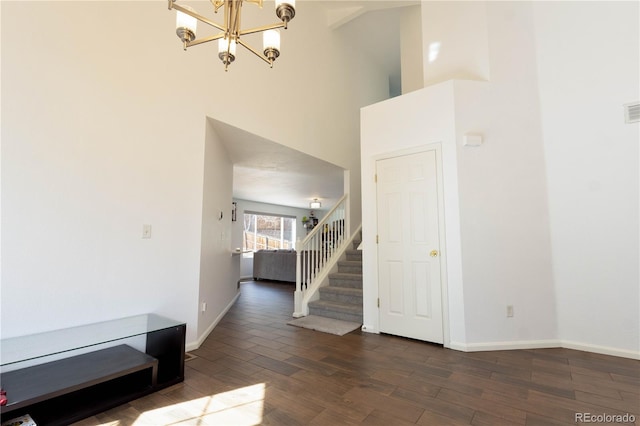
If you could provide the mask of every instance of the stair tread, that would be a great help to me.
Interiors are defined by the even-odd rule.
[[[339,272],[338,272],[337,273],[333,273],[329,274],[329,278],[338,278],[342,279],[355,280],[362,279],[363,275],[362,273]]]
[[[355,314],[362,314],[362,306],[360,305],[351,304],[332,301],[320,300],[309,302],[309,307],[319,308],[333,311],[354,313]]]
[[[339,260],[338,263],[338,272],[345,273],[350,273],[361,274],[363,267],[361,260]]]
[[[362,251],[357,249],[360,241],[353,241],[353,248],[349,248],[345,250],[346,257],[337,262],[338,268],[338,272],[328,273],[329,285],[318,288],[319,295],[319,299],[308,303],[309,312],[314,315],[362,323],[363,311],[362,296],[363,298],[362,283],[363,278],[362,267]]]
[[[359,288],[348,287],[330,286],[326,286],[324,287],[320,287],[319,291],[322,293],[323,292],[329,292],[347,294],[358,295],[362,295],[363,291]]]

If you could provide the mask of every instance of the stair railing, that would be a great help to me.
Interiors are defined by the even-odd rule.
[[[294,317],[306,316],[308,312],[308,307],[304,306],[303,300],[307,291],[311,291],[312,287],[318,278],[324,275],[323,272],[333,258],[347,241],[349,237],[348,208],[346,193],[336,204],[318,223],[302,242],[297,244],[296,251],[297,255],[296,264],[296,289],[294,295]]]

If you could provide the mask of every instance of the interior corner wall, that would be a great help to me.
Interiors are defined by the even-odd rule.
[[[405,94],[424,87],[423,60],[424,48],[423,50],[421,11],[421,5],[402,8],[401,15],[400,38],[401,60],[401,92]]]
[[[581,2],[534,2],[539,82],[547,172],[555,286],[558,309],[559,338],[568,346],[583,349],[625,354],[640,358],[639,199],[639,123],[625,125],[622,104],[640,101],[639,2],[585,1]]]
[[[232,255],[231,239],[232,235],[231,209],[232,205],[233,165],[227,154],[226,150],[215,131],[209,119],[206,119],[204,158],[203,192],[199,292],[198,304],[194,308],[199,312],[198,327],[198,339],[202,340],[213,325],[217,323],[233,301],[238,292],[237,283],[239,279],[239,261],[237,256]],[[203,312],[203,304],[207,305]]]

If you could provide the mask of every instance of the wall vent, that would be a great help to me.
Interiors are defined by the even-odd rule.
[[[629,103],[624,105],[625,123],[633,123],[640,122],[640,102],[635,102],[633,103]]]

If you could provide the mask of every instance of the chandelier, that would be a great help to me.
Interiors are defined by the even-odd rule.
[[[218,40],[218,56],[223,63],[227,72],[228,65],[235,60],[237,44],[241,45],[273,67],[273,63],[278,57],[280,53],[280,35],[279,28],[287,29],[288,23],[295,15],[295,0],[275,0],[276,15],[283,22],[253,28],[241,29],[241,11],[243,2],[256,3],[261,9],[263,0],[210,0],[216,14],[220,8],[224,8],[224,24],[220,25],[195,12],[193,8],[187,5],[183,6],[176,4],[176,0],[168,0],[169,10],[173,9],[177,10],[176,23],[176,34],[182,41],[184,50],[192,46]],[[242,36],[263,32],[263,53],[259,52],[241,39]],[[196,39],[196,31],[197,21],[200,21],[221,31],[211,36]]]

